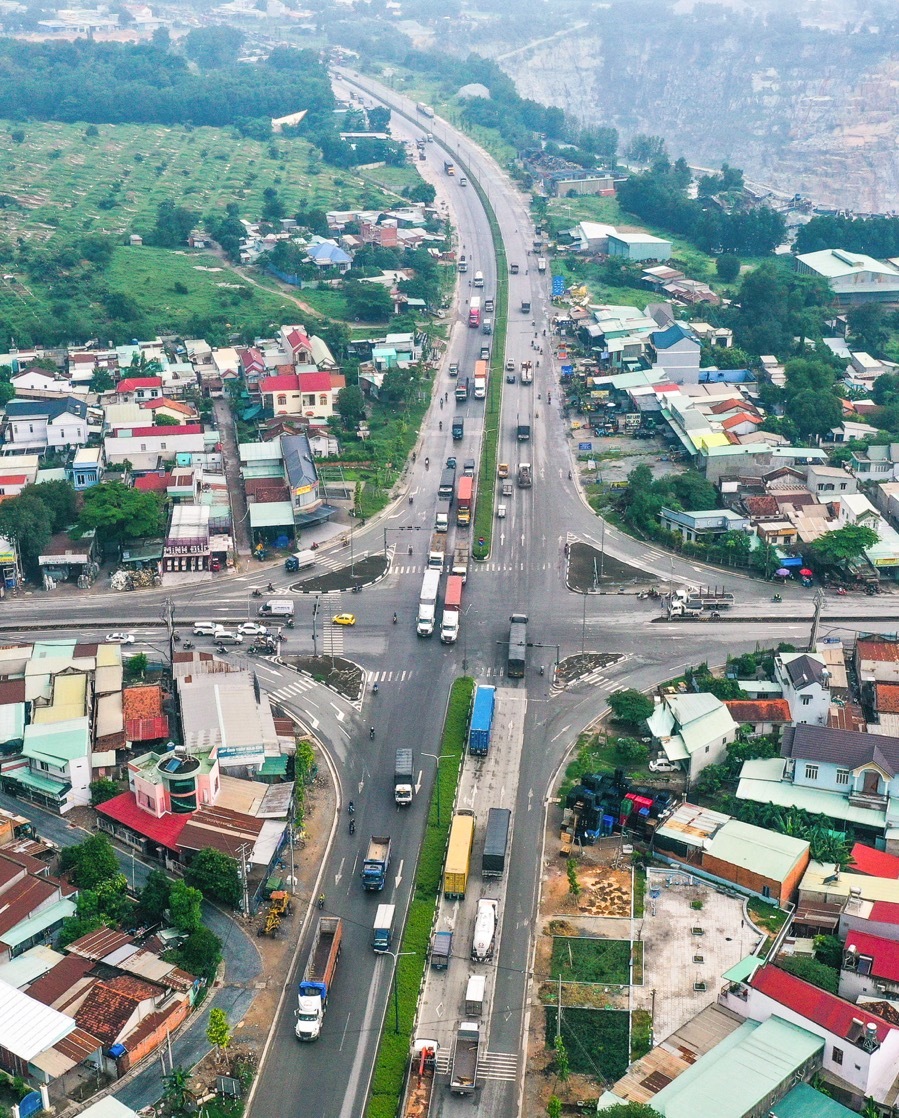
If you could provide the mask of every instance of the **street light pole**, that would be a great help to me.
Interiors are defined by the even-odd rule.
[[[440,827],[441,806],[440,783],[440,775],[439,766],[442,761],[453,759],[450,755],[444,755],[440,756],[423,752],[421,756],[436,760],[436,775],[435,773],[436,786],[437,827]]]
[[[394,1030],[395,1034],[399,1034],[399,1017],[398,994],[397,976],[398,962],[399,957],[416,955],[416,952],[394,952],[387,949],[384,953],[390,955],[394,961],[394,966],[392,979],[395,1025]]]

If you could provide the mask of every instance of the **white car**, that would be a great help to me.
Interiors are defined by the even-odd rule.
[[[135,643],[135,637],[133,633],[128,633],[115,632],[108,634],[105,638],[105,642],[124,645]]]
[[[649,771],[655,773],[672,773],[680,771],[680,766],[663,756],[661,756],[649,762]]]
[[[238,626],[238,633],[245,635],[258,636],[265,635],[269,632],[266,626],[253,622],[246,622]]]

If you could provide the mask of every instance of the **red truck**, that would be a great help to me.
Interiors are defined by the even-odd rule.
[[[453,643],[457,640],[459,628],[463,582],[462,576],[450,575],[447,579],[441,628],[441,641],[448,644]]]
[[[462,527],[466,527],[471,523],[474,489],[474,478],[469,475],[464,475],[457,480],[457,524]]]
[[[478,328],[481,324],[481,298],[478,296],[473,296],[470,300],[469,309],[468,324],[470,328]]]

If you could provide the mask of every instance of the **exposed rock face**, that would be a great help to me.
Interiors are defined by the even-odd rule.
[[[663,14],[652,26],[643,18],[618,25],[600,16],[563,39],[553,38],[506,57],[483,41],[473,49],[492,55],[514,79],[521,95],[563,108],[585,123],[615,125],[625,139],[638,132],[664,136],[673,156],[684,154],[690,163],[715,168],[723,159],[743,168],[747,178],[782,191],[810,196],[816,203],[869,212],[899,208],[899,43],[894,28],[851,33],[804,27],[790,20],[780,26],[719,9],[713,19]]]

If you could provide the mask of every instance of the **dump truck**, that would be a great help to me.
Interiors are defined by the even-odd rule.
[[[520,375],[521,383],[525,385],[531,384],[533,381],[533,369],[531,361],[521,362],[520,371]]]
[[[455,163],[451,160],[444,160],[444,172],[449,176],[455,176]]]
[[[469,382],[468,377],[459,377],[455,389],[455,398],[458,403],[463,403],[467,401],[469,393]]]
[[[517,481],[519,488],[530,488],[532,485],[531,463],[520,463],[518,468]]]
[[[417,635],[422,636],[429,636],[433,633],[436,622],[436,616],[437,600],[442,569],[442,560],[443,554],[441,551],[441,569],[430,568],[424,574],[421,588],[417,619]]]
[[[342,933],[342,920],[338,917],[320,917],[302,980],[299,985],[295,1032],[296,1037],[303,1041],[313,1041],[319,1037],[329,992],[340,953]]]
[[[416,1038],[412,1046],[410,1061],[410,1071],[407,1082],[404,1103],[401,1112],[402,1118],[426,1118],[430,1112],[436,1072],[436,1058],[439,1045],[436,1040]]]
[[[395,756],[394,781],[394,800],[397,805],[404,806],[411,804],[414,794],[414,765],[413,752],[411,748],[397,748]]]
[[[477,1080],[478,1074],[481,1036],[480,1025],[477,1021],[461,1021],[456,1032],[451,1062],[449,1088],[452,1093],[464,1095],[473,1094],[478,1084]]]
[[[464,584],[467,580],[467,576],[470,557],[470,547],[466,544],[455,547],[451,569],[451,573],[462,578]]]
[[[472,961],[482,963],[489,961],[493,956],[496,936],[498,917],[498,901],[494,899],[481,899],[478,903],[471,953]]]
[[[437,532],[432,535],[429,547],[428,568],[432,570],[442,571],[444,566],[446,547],[446,536]]]
[[[458,637],[460,623],[463,580],[458,576],[450,574],[447,579],[440,636],[442,643],[449,644],[455,643]]]
[[[495,687],[479,684],[476,688],[473,704],[469,732],[469,754],[476,756],[487,756],[490,744],[495,705]]]
[[[390,860],[391,841],[390,836],[371,836],[361,873],[364,891],[381,891],[384,887]]]
[[[482,856],[482,877],[500,877],[504,874],[511,824],[511,811],[506,808],[491,808],[488,813],[484,848]]]
[[[507,667],[507,676],[511,678],[523,678],[526,665],[527,629],[528,615],[515,613],[510,616],[510,634]]]

